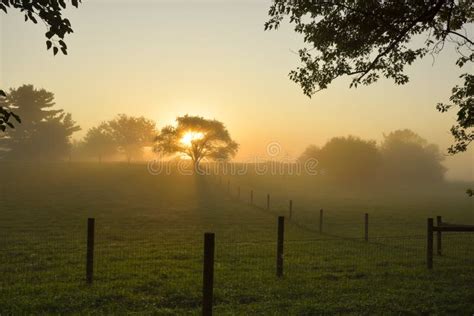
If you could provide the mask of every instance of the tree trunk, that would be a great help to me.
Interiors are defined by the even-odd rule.
[[[195,174],[199,174],[199,160],[193,160],[193,171]]]

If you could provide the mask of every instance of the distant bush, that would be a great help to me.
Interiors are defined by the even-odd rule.
[[[443,180],[446,169],[441,163],[444,158],[437,145],[431,144],[411,130],[406,129],[392,132],[384,136],[384,140],[380,147],[382,158],[381,174],[392,181],[403,182],[426,182],[439,181]]]
[[[351,136],[346,137],[336,137],[331,139],[321,148],[314,146],[309,146],[299,159],[303,161],[312,158],[316,159],[320,162],[318,166],[322,174],[332,179],[350,182],[357,181],[367,181],[375,178],[380,161],[379,153],[375,141],[371,141],[363,140],[357,137]]]
[[[394,183],[406,183],[437,182],[442,181],[446,170],[442,164],[443,157],[438,147],[424,139],[412,131],[406,129],[392,132],[385,136],[383,141],[378,147],[375,141],[362,139],[354,136],[332,138],[321,148],[310,144],[298,159],[304,161],[310,158],[319,160],[318,168],[325,177],[342,183],[367,182],[378,180]]]

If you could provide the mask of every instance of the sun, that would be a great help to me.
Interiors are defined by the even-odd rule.
[[[199,140],[204,138],[204,134],[201,132],[187,131],[189,132],[184,133],[184,134],[180,141],[183,145],[187,146],[191,146],[192,144],[195,140]]]

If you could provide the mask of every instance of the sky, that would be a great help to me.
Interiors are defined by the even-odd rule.
[[[353,135],[380,142],[385,134],[397,129],[409,128],[440,147],[444,153],[453,140],[448,130],[455,121],[455,110],[443,115],[435,110],[436,103],[448,101],[452,87],[461,82],[458,77],[463,71],[454,66],[456,54],[450,45],[434,60],[429,56],[408,68],[410,83],[397,87],[392,81],[383,79],[370,86],[350,89],[348,78],[337,79],[329,88],[309,98],[288,77],[288,72],[298,66],[299,60],[295,52],[304,45],[301,38],[287,23],[278,31],[263,31],[270,0],[84,0],[79,9],[69,8],[65,14],[71,21],[75,33],[66,38],[68,56],[53,56],[51,51],[47,51],[44,36],[45,26],[25,22],[19,13],[0,14],[0,87],[7,88],[29,83],[55,93],[57,106],[71,113],[83,130],[74,135],[79,140],[89,128],[120,113],[155,119],[158,128],[174,123],[175,117],[186,114],[215,118],[225,123],[233,138],[241,145],[236,160],[244,161],[257,157],[267,158],[267,144],[278,143],[284,156],[295,158],[310,144],[322,145],[331,137]],[[450,179],[474,180],[474,149],[445,159]]]

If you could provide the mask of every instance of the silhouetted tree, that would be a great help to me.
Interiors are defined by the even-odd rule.
[[[116,119],[108,122],[110,133],[116,145],[118,146],[118,150],[124,154],[128,162],[130,163],[131,159],[138,155],[142,155],[144,147],[153,145],[153,141],[156,135],[156,131],[155,122],[154,122],[143,117],[132,117],[124,114],[119,114]]]
[[[300,156],[297,160],[303,163],[309,159],[318,159],[320,152],[321,148],[315,145],[309,145],[305,150]]]
[[[359,182],[374,179],[380,162],[379,153],[375,141],[368,141],[352,136],[346,137],[336,137],[331,139],[320,149],[314,145],[307,148],[300,158],[303,159],[313,158],[319,161],[319,167],[329,178],[346,182]]]
[[[451,104],[447,104],[439,103],[437,107],[440,112],[445,112],[454,106],[458,107],[457,118],[457,124],[451,127],[451,133],[453,136],[456,143],[447,149],[450,154],[454,154],[466,151],[469,145],[474,139],[474,133],[473,129],[474,125],[474,75],[470,74],[464,74],[465,81],[464,86],[455,86],[452,90],[452,95],[450,98]]]
[[[277,29],[284,18],[288,16],[290,23],[295,24],[295,31],[302,34],[307,47],[298,50],[302,65],[290,73],[290,78],[301,86],[305,94],[309,96],[322,89],[326,89],[333,80],[342,76],[352,76],[351,87],[360,84],[368,85],[378,80],[380,76],[392,79],[398,84],[405,84],[409,79],[405,72],[405,66],[410,65],[417,59],[422,58],[428,54],[435,55],[441,51],[447,41],[453,43],[459,56],[455,64],[460,67],[471,67],[474,60],[474,40],[470,39],[465,27],[474,22],[474,2],[470,0],[451,0],[409,1],[387,0],[361,1],[346,0],[328,1],[300,0],[274,0],[269,11],[270,20],[265,23],[265,29]],[[454,153],[465,150],[474,137],[472,130],[474,117],[473,86],[473,75],[464,74],[464,88],[455,87],[451,99],[454,105],[460,107],[457,123],[451,130],[456,142],[450,151]],[[426,35],[426,39],[418,44],[411,40],[421,34]],[[445,112],[448,107],[440,105],[438,109]]]
[[[185,115],[176,119],[178,126],[165,126],[155,140],[156,142],[154,150],[159,153],[166,155],[181,154],[191,159],[196,170],[203,159],[226,161],[236,155],[238,148],[238,144],[232,140],[230,134],[222,122],[206,119],[202,117]]]
[[[12,117],[18,122],[16,123],[21,123],[21,121],[20,117],[10,110],[4,107],[2,104],[5,104],[5,100],[6,96],[5,92],[2,90],[0,90],[0,130],[4,132],[7,128],[7,127],[14,128],[14,126],[10,119]]]
[[[45,33],[47,50],[53,48],[54,56],[60,51],[67,56],[67,46],[63,41],[66,34],[69,34],[73,32],[70,21],[66,18],[63,17],[63,12],[66,8],[66,0],[37,0],[33,1],[29,0],[2,0],[0,3],[0,9],[6,14],[9,8],[15,9],[21,12],[24,16],[25,21],[31,21],[37,25],[39,19],[47,28],[47,32]],[[83,0],[70,0],[72,6],[77,7]]]
[[[54,160],[63,159],[67,157],[70,158],[71,142],[71,137],[73,133],[80,130],[80,128],[72,118],[71,114],[67,113],[62,113],[46,121],[42,121],[37,125],[36,132],[31,135],[30,142],[31,142],[23,153],[17,153],[17,157],[21,159],[26,156],[30,156],[32,158],[36,156],[36,159],[45,160]]]
[[[24,85],[16,89],[11,89],[9,94],[2,103],[2,106],[17,113],[23,117],[23,123],[15,129],[10,129],[4,134],[0,140],[0,146],[4,151],[3,158],[8,159],[34,160],[39,159],[58,159],[63,158],[68,155],[71,135],[80,129],[72,119],[71,115],[63,112],[61,109],[49,109],[55,106],[54,99],[54,94],[43,89],[37,90],[31,85]]]
[[[384,140],[380,148],[383,160],[382,176],[386,179],[402,182],[430,182],[443,180],[444,174],[446,170],[442,164],[443,156],[436,145],[430,144],[424,139],[410,130],[406,129],[392,132],[384,136]]]
[[[15,112],[23,117],[22,127],[21,131],[25,132],[40,121],[50,119],[63,112],[61,109],[49,109],[55,106],[54,99],[54,94],[44,89],[35,89],[33,85],[23,85],[15,89],[11,89],[7,97],[0,104],[4,107]]]
[[[0,3],[0,10],[6,14],[9,8],[17,9],[24,14],[25,21],[29,20],[36,24],[40,19],[48,29],[45,35],[47,39],[46,44],[48,50],[52,48],[55,56],[59,51],[66,55],[67,53],[67,46],[63,40],[65,35],[73,32],[70,21],[62,16],[63,11],[66,7],[66,2],[63,0],[2,0]],[[19,124],[21,122],[20,117],[10,110],[0,106],[0,130],[5,131],[7,127],[14,128],[10,120],[12,116]],[[81,0],[71,0],[71,4],[77,8]],[[0,89],[0,99],[7,96],[4,91]]]
[[[99,163],[101,162],[103,157],[107,156],[112,155],[117,152],[117,146],[112,135],[109,125],[106,123],[101,123],[99,126],[90,128],[87,133],[83,140],[82,149],[88,154],[95,155],[98,159]]]

